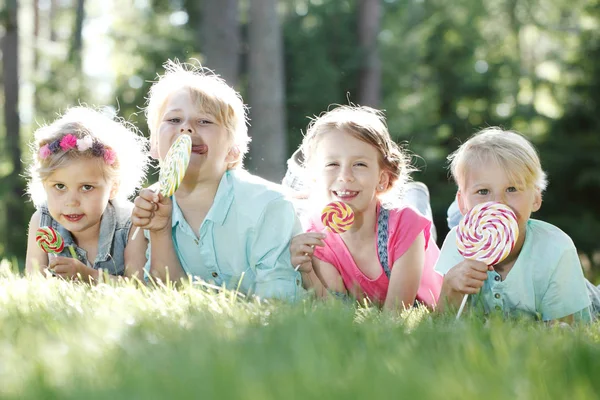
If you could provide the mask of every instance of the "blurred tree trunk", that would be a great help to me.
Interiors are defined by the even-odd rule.
[[[201,2],[191,0],[186,2],[186,7],[195,24],[196,38],[205,60],[203,65],[213,70],[223,78],[231,87],[237,87],[239,80],[241,38],[239,16],[239,0],[205,0]]]
[[[39,9],[39,0],[33,0],[33,54],[32,69],[34,80],[37,78],[39,62],[39,39],[40,35],[39,24],[40,20]],[[34,90],[33,95],[33,101],[34,113],[38,111],[39,105],[39,98],[36,90]]]
[[[69,62],[74,63],[77,70],[81,70],[81,62],[82,40],[82,34],[83,24],[85,16],[85,0],[77,0],[76,14],[75,23],[73,30],[71,41],[69,49],[68,60]]]
[[[359,43],[363,57],[363,65],[360,72],[358,100],[360,105],[366,105],[376,107],[380,104],[381,96],[381,61],[379,56],[377,40],[380,29],[380,21],[381,9],[380,0],[359,0],[358,32]]]
[[[49,9],[49,33],[50,41],[54,43],[57,39],[56,31],[54,28],[54,21],[57,17],[57,1],[59,0],[50,0]]]
[[[7,233],[6,238],[6,252],[12,255],[22,255],[25,251],[26,236],[23,201],[23,186],[20,176],[22,172],[21,165],[20,134],[20,124],[18,104],[19,100],[19,76],[18,67],[19,63],[18,54],[19,43],[18,38],[17,0],[6,0],[6,7],[3,14],[5,33],[2,43],[2,55],[4,98],[4,118],[6,130],[5,155],[10,161],[12,171],[5,177],[1,185],[5,191],[3,197],[6,207],[6,226],[3,230]]]
[[[279,183],[283,177],[287,153],[287,139],[285,105],[285,90],[282,39],[282,33],[277,8],[277,0],[265,0],[263,1],[251,1],[249,5],[249,24],[248,28],[249,42],[248,101],[250,107],[252,144],[249,165],[252,171],[265,178]]]
[[[39,62],[39,55],[38,51],[39,41],[39,23],[40,19],[39,12],[39,0],[33,0],[33,42],[34,40],[33,47],[33,71],[34,75],[36,75]]]

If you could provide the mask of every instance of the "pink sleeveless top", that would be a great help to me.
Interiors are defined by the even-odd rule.
[[[435,272],[433,268],[439,255],[439,249],[431,237],[430,232],[431,222],[416,211],[409,207],[389,209],[388,226],[388,252],[389,268],[393,271],[393,265],[409,248],[420,233],[424,232],[425,242],[425,256],[420,286],[418,290],[416,300],[432,307],[437,304],[442,284],[443,277]],[[362,300],[365,296],[377,304],[383,304],[387,295],[389,279],[379,261],[377,261],[381,269],[381,274],[375,279],[370,279],[359,269],[345,244],[339,235],[329,232],[328,231],[324,247],[316,247],[314,253],[317,258],[332,265],[339,271],[345,286],[351,294]],[[308,232],[323,231],[324,227],[319,219],[314,218],[309,223]],[[378,227],[376,222],[375,233]]]

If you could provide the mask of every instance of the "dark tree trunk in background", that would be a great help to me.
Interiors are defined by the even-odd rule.
[[[375,107],[379,106],[381,99],[381,61],[379,57],[377,38],[380,31],[381,7],[380,0],[359,0],[358,36],[360,48],[363,55],[363,65],[360,72],[359,91],[358,96],[359,104]]]
[[[248,163],[252,171],[265,178],[276,182],[280,182],[285,172],[285,164],[287,156],[287,138],[285,104],[285,95],[282,34],[277,8],[278,0],[264,0],[262,1],[251,1],[249,5],[249,65],[248,88],[248,102],[250,106],[251,127],[250,131],[252,136],[251,153]]]
[[[55,21],[57,18],[58,14],[58,10],[57,1],[59,0],[50,0],[49,15],[49,33],[50,41],[55,42],[57,39],[56,31],[54,27],[55,25]]]
[[[18,104],[19,100],[19,72],[18,67],[19,63],[18,54],[19,43],[18,36],[17,0],[6,0],[6,7],[3,14],[5,33],[2,43],[2,55],[4,98],[4,118],[6,130],[6,138],[3,158],[9,158],[12,169],[9,175],[4,178],[2,184],[4,193],[3,198],[6,214],[5,221],[6,225],[3,230],[6,235],[6,254],[22,256],[25,252],[26,234],[26,227],[23,210],[24,196],[23,183],[20,177],[21,173],[20,124]]]
[[[192,8],[189,13],[196,16],[196,35],[198,39],[199,47],[204,57],[203,65],[213,70],[224,79],[231,87],[236,87],[239,82],[241,39],[239,16],[239,0],[205,0],[197,3],[191,0],[187,8]]]
[[[68,57],[69,62],[77,64],[74,66],[79,70],[81,70],[81,64],[82,56],[81,58],[82,46],[82,35],[83,25],[85,17],[85,0],[77,0],[76,15],[74,27],[71,39]]]

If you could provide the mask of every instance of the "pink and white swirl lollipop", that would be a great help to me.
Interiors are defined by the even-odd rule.
[[[511,208],[501,203],[493,202],[487,202],[476,205],[466,214],[459,224],[456,233],[457,249],[463,257],[483,262],[490,266],[496,265],[508,256],[514,247],[519,234],[518,222],[515,214]]]
[[[519,236],[519,229],[516,215],[510,207],[498,202],[487,202],[476,205],[465,215],[459,224],[456,233],[456,240],[458,251],[463,257],[483,262],[490,266],[496,265],[505,259],[513,249]],[[459,318],[465,306],[468,295],[465,294],[456,318]]]

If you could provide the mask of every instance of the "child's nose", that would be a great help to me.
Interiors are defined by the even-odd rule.
[[[193,132],[192,126],[190,122],[188,121],[184,121],[180,129],[180,133],[192,134]]]
[[[501,204],[507,205],[506,201],[506,197],[504,192],[495,195],[493,199],[496,202],[503,203]]]
[[[78,193],[69,193],[66,203],[67,206],[78,206],[79,204],[79,197]]]
[[[345,167],[340,169],[340,172],[338,178],[341,181],[346,182],[350,182],[354,181],[354,177],[351,168],[350,168]]]

